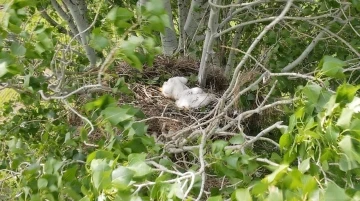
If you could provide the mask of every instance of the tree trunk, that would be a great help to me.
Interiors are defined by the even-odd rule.
[[[198,81],[200,85],[200,86],[204,87],[206,84],[207,73],[206,69],[209,64],[210,58],[211,58],[211,54],[213,54],[213,48],[214,36],[217,32],[218,22],[219,12],[219,8],[217,8],[213,6],[211,6],[210,16],[209,19],[208,24],[208,28],[206,32],[205,42],[204,42],[200,66],[198,77]],[[223,0],[214,0],[213,4],[219,4]]]
[[[177,48],[178,47],[177,38],[176,34],[174,30],[174,26],[172,14],[171,5],[170,0],[163,0],[164,6],[164,8],[169,17],[169,23],[170,27],[166,27],[164,33],[161,33],[161,38],[163,50],[163,53],[167,56],[168,56],[172,55]]]
[[[63,0],[64,4],[66,5],[69,10],[71,15],[75,22],[78,31],[80,35],[81,42],[84,47],[86,54],[86,55],[90,62],[90,67],[95,67],[96,65],[96,54],[93,48],[90,47],[88,43],[89,41],[89,35],[90,29],[89,27],[90,25],[88,21],[86,16],[87,12],[85,0]]]
[[[51,0],[51,4],[55,10],[62,19],[66,21],[70,29],[70,30],[75,37],[78,33],[78,30],[71,16],[66,13],[57,1],[58,0]],[[81,42],[80,36],[77,36],[76,39],[79,41],[77,42]]]
[[[230,73],[233,68],[235,64],[236,57],[235,56],[235,51],[234,49],[230,49],[230,51],[227,62],[225,69],[225,75],[228,79],[229,78],[231,77]],[[240,41],[241,35],[242,27],[238,27],[240,28],[236,29],[232,43],[231,47],[234,48],[238,47]]]
[[[188,15],[188,11],[186,3],[186,0],[177,0],[178,4],[179,22],[179,26],[178,28],[180,36],[179,38],[179,42],[178,51],[183,50],[185,51],[185,43],[186,39],[185,26],[186,18]]]
[[[192,0],[191,3],[187,18],[184,26],[184,30],[186,34],[185,39],[186,40],[185,44],[186,44],[190,43],[187,41],[190,40],[191,41],[198,28],[200,20],[201,20],[203,13],[201,9],[200,9],[203,4],[203,0]]]

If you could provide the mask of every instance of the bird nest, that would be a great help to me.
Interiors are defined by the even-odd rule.
[[[171,59],[167,58],[157,57],[154,62],[153,66],[144,66],[142,72],[136,70],[125,63],[119,63],[117,67],[119,75],[126,77],[127,83],[130,83],[128,87],[133,92],[135,97],[131,103],[134,106],[142,110],[147,119],[148,133],[157,135],[174,132],[186,127],[196,122],[196,120],[202,118],[212,106],[210,105],[205,108],[198,109],[184,110],[177,108],[174,100],[164,97],[161,92],[160,88],[164,81],[171,77],[178,76],[182,76],[193,77],[197,75],[199,66],[199,62],[186,58]],[[203,90],[216,94],[219,96],[223,93],[209,86]],[[119,100],[119,104],[130,103],[128,97],[124,97]],[[196,86],[196,82],[191,82],[191,78],[188,84],[191,87]],[[213,80],[222,76],[210,76],[208,78]]]

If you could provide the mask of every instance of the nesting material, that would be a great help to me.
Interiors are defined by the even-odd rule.
[[[214,94],[206,93],[200,88],[199,87],[195,87],[190,89],[186,86],[187,80],[185,77],[175,77],[171,78],[163,84],[162,89],[162,94],[166,97],[168,97],[176,100],[176,105],[177,107],[186,109],[203,107],[207,105],[216,99],[215,95]]]

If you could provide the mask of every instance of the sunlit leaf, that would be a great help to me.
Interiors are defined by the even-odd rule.
[[[327,188],[325,189],[324,200],[348,201],[350,200],[350,197],[346,194],[344,189],[341,188],[337,185],[331,181],[329,181],[328,184]]]
[[[145,163],[145,160],[146,154],[131,154],[128,156],[129,164],[127,167],[131,170],[135,172],[134,177],[142,177],[152,172],[152,168]]]
[[[220,196],[212,196],[207,199],[207,201],[223,201],[223,200],[222,196],[218,195]]]
[[[108,163],[103,159],[95,159],[91,161],[92,178],[94,186],[96,189],[100,190],[108,188],[111,184],[111,175],[112,171]]]
[[[303,88],[303,92],[307,98],[308,98],[311,103],[317,103],[319,98],[320,94],[322,88],[318,85],[314,84],[311,84],[307,85],[307,86]]]
[[[104,150],[97,150],[91,153],[87,156],[87,160],[86,162],[88,163],[95,159],[106,159],[111,160],[113,159],[113,155],[114,155],[112,152]]]
[[[265,177],[264,180],[268,182],[269,183],[273,182],[275,179],[281,177],[281,175],[282,175],[287,171],[288,165],[283,164],[281,165],[273,172]]]
[[[339,103],[348,103],[352,102],[358,89],[359,89],[359,86],[355,86],[348,84],[343,84],[338,87],[336,93],[336,102]]]
[[[105,117],[112,125],[116,125],[120,123],[121,122],[128,120],[134,117],[133,115],[127,114],[128,109],[125,109],[117,107],[107,107],[106,109],[102,111],[102,113]]]
[[[340,116],[336,124],[336,125],[341,127],[344,128],[348,128],[351,122],[351,119],[353,114],[353,110],[352,110],[348,108],[344,108],[342,111]]]
[[[112,171],[112,182],[116,187],[117,188],[124,189],[129,185],[131,181],[133,176],[134,176],[135,172],[125,167],[121,166],[119,166],[119,167]]]
[[[7,72],[7,66],[6,62],[0,62],[0,78],[6,74]]]
[[[145,5],[146,10],[153,15],[159,15],[163,13],[164,11],[163,2],[160,0],[149,0],[151,1],[147,1],[147,3]]]
[[[291,139],[291,135],[288,133],[283,134],[280,138],[279,143],[281,149],[285,149],[289,148],[292,143]]]
[[[335,78],[344,78],[345,76],[343,72],[343,68],[346,64],[347,63],[336,58],[329,56],[324,56],[324,57],[321,63],[322,64],[321,69],[325,75]]]
[[[272,201],[276,200],[277,201],[281,201],[283,200],[283,196],[282,191],[277,188],[278,187],[272,186],[269,191],[270,191],[268,197],[264,200],[267,201]]]
[[[308,158],[304,160],[300,163],[299,167],[299,171],[301,171],[303,173],[307,171],[308,169],[309,171],[310,165],[310,158]]]
[[[252,198],[248,189],[237,189],[233,192],[232,196],[232,200],[241,201],[252,201]]]
[[[44,178],[39,178],[37,182],[38,188],[41,189],[45,188],[48,184],[48,181]]]

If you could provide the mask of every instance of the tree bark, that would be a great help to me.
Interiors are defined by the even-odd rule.
[[[209,64],[210,58],[211,58],[211,54],[213,54],[213,49],[214,35],[216,34],[218,25],[219,10],[220,9],[213,6],[211,6],[210,16],[209,19],[208,24],[208,28],[206,32],[205,42],[204,42],[202,54],[199,71],[198,77],[198,81],[200,85],[200,86],[204,87],[206,84],[207,73],[207,69],[206,69]],[[213,4],[219,4],[223,0],[214,0]]]
[[[51,0],[51,4],[55,10],[59,15],[62,19],[66,21],[70,29],[70,30],[74,36],[78,34],[78,31],[74,22],[71,16],[66,13],[57,1],[58,0]],[[80,36],[77,36],[76,38],[80,43],[81,41]]]
[[[231,77],[230,73],[233,68],[235,64],[236,57],[235,56],[235,51],[234,49],[230,49],[230,51],[227,62],[225,69],[225,75],[228,79],[229,78]],[[241,27],[237,29],[236,29],[232,43],[231,47],[234,48],[238,47],[240,41],[242,29],[242,27]]]
[[[198,30],[199,23],[203,14],[202,10],[200,9],[203,4],[203,0],[192,0],[191,3],[187,18],[186,19],[184,27],[184,32],[186,33],[185,40],[186,40],[185,44],[189,43],[188,42],[187,40],[191,40],[196,32],[197,28]]]
[[[94,49],[89,46],[89,34],[90,30],[89,27],[90,25],[86,16],[87,12],[85,0],[63,0],[64,4],[66,5],[69,10],[71,15],[75,22],[76,27],[80,36],[81,42],[84,47],[86,54],[86,55],[90,62],[90,67],[95,67],[96,65],[96,53]]]
[[[179,25],[178,29],[180,34],[179,39],[178,51],[182,50],[185,51],[185,43],[186,39],[185,26],[186,18],[188,15],[188,10],[186,4],[186,0],[179,0],[177,1],[178,5],[179,21]]]
[[[163,53],[167,56],[168,56],[172,55],[177,48],[178,47],[177,38],[176,34],[174,30],[174,26],[172,13],[170,0],[163,0],[164,9],[168,15],[169,19],[169,23],[170,27],[166,27],[164,33],[161,33],[161,38],[163,50]]]

